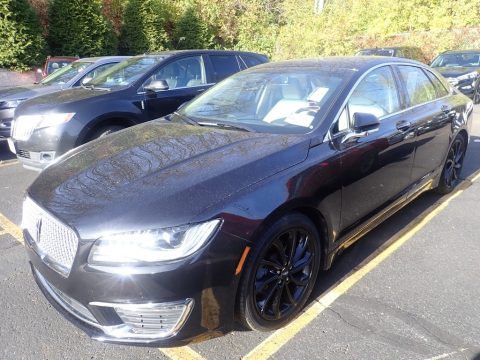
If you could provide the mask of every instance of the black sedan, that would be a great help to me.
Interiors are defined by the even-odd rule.
[[[451,85],[462,93],[473,99],[476,104],[480,103],[480,50],[460,50],[456,51],[450,51],[442,53],[433,60],[431,66],[444,76]]]
[[[22,226],[33,275],[46,297],[68,319],[99,341],[160,346],[179,345],[231,332],[235,318],[247,328],[264,331],[279,328],[291,321],[306,303],[314,285],[337,255],[384,219],[430,188],[448,194],[457,184],[469,138],[473,104],[466,96],[450,91],[446,81],[424,64],[403,59],[357,57],[296,61],[262,65],[230,77],[168,117],[123,130],[70,151],[43,171],[28,190],[24,201]]]

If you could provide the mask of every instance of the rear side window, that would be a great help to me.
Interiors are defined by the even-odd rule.
[[[407,94],[410,100],[410,106],[413,106],[428,102],[436,99],[437,96],[435,88],[432,83],[424,72],[421,68],[412,66],[398,66],[400,74],[404,82],[406,88]]]
[[[242,54],[239,57],[241,61],[241,68],[244,69],[252,67],[263,63],[260,59],[254,56]]]
[[[241,70],[240,69],[238,62],[235,55],[210,55],[210,57],[216,77],[217,82]]]
[[[449,91],[441,81],[432,73],[428,71],[425,71],[432,82],[434,86],[437,93],[437,98],[440,98],[448,95],[449,93]]]
[[[397,88],[393,74],[389,66],[384,66],[370,72],[358,85],[352,94],[348,102],[349,110],[352,117],[355,113],[367,113],[372,114],[379,118],[386,115],[396,112],[400,110],[400,105]]]

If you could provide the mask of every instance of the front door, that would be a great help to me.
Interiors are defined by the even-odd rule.
[[[415,135],[408,125],[402,111],[402,103],[398,83],[390,66],[383,66],[372,71],[363,78],[351,95],[338,123],[337,134],[334,138],[335,146],[341,151],[342,175],[342,185],[341,236],[355,230],[359,225],[384,208],[405,196],[411,184],[411,172],[413,163],[415,144]],[[353,119],[356,113],[365,113],[375,115],[379,120],[378,127],[354,136]]]
[[[169,87],[167,90],[161,90],[154,93],[145,92],[145,97],[144,106],[149,120],[155,119],[169,114],[177,110],[179,106],[185,102],[190,100],[208,88],[205,68],[202,55],[192,56],[177,59],[164,65],[157,71],[144,83],[142,87],[149,84],[153,81],[160,80],[165,80]]]

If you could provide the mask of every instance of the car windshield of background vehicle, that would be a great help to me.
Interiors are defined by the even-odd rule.
[[[47,66],[47,74],[50,74],[68,65],[69,64],[73,62],[71,61],[48,61]]]
[[[244,126],[259,132],[288,133],[308,133],[318,126],[325,113],[329,108],[330,102],[348,81],[353,71],[344,69],[333,69],[333,71],[312,69],[298,70],[280,69],[259,69],[249,72],[236,74],[220,83],[181,109],[180,114],[189,119],[204,124],[208,123]]]
[[[87,67],[93,63],[91,62],[78,61],[69,64],[58,70],[54,72],[41,81],[40,84],[45,85],[60,85],[66,83]]]
[[[96,78],[88,83],[88,86],[92,86],[95,88],[105,88],[110,89],[116,87],[121,87],[130,85],[153,67],[168,57],[168,55],[163,55],[159,56],[155,55],[149,55],[147,56],[140,56],[131,58],[112,67],[101,74]]]
[[[432,62],[431,66],[434,67],[480,67],[480,53],[458,53],[454,54],[448,54],[440,55]]]

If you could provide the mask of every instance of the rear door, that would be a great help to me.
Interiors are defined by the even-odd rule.
[[[399,65],[397,69],[406,94],[408,109],[404,114],[404,118],[414,130],[417,136],[414,163],[412,170],[412,180],[418,184],[428,183],[434,175],[434,171],[441,169],[448,149],[452,132],[452,122],[455,117],[455,105],[447,90],[434,74],[421,67],[412,65]]]
[[[415,145],[415,137],[409,126],[404,126],[402,111],[403,107],[403,102],[396,77],[390,66],[384,66],[373,70],[363,78],[351,95],[340,117],[334,138],[336,147],[341,151],[342,173],[342,211],[341,220],[342,236],[356,231],[357,227],[385,208],[397,201],[401,201],[408,192]],[[356,113],[366,113],[374,115],[379,119],[379,126],[356,137],[351,121]]]
[[[144,110],[150,120],[164,116],[173,112],[183,103],[190,100],[211,86],[207,80],[207,75],[205,70],[204,59],[203,55],[194,55],[175,59],[162,66],[145,81],[139,91],[145,93]],[[144,92],[143,87],[157,80],[165,80],[169,86],[169,89],[158,91],[154,93]]]

